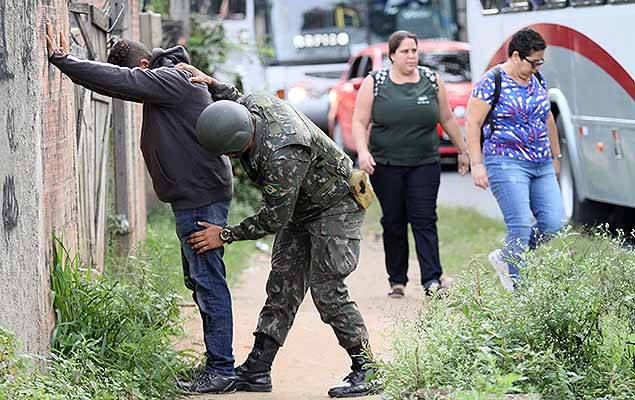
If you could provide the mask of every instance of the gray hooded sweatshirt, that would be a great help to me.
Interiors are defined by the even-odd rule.
[[[71,55],[53,54],[49,60],[74,82],[100,94],[125,100],[143,103],[143,120],[141,140],[141,149],[156,193],[161,201],[170,203],[175,211],[202,207],[216,202],[230,200],[232,196],[232,179],[231,166],[226,156],[216,156],[209,153],[198,143],[195,133],[196,123],[199,115],[212,101],[206,85],[189,82],[190,73],[173,68],[179,62],[191,63],[189,56],[182,46],[166,49],[154,49],[149,69],[119,67],[111,64],[79,59]]]

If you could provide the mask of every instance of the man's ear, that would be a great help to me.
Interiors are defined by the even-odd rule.
[[[139,65],[139,66],[141,69],[145,69],[149,67],[150,63],[147,59],[144,58],[140,60]]]

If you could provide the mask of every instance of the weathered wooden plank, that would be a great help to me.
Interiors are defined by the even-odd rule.
[[[106,246],[106,228],[107,222],[106,218],[107,204],[108,180],[108,159],[109,155],[110,109],[108,106],[101,103],[94,103],[96,107],[95,111],[97,135],[96,136],[99,140],[99,145],[101,158],[99,168],[96,172],[99,184],[96,195],[97,207],[95,218],[96,237],[95,250],[95,263],[99,271],[103,271]]]
[[[81,15],[74,13],[74,16],[79,27],[87,49],[88,53],[88,59],[95,60],[95,54],[94,47],[91,40],[90,31],[90,27],[82,17]]]
[[[98,8],[94,6],[90,6],[90,15],[92,24],[94,25],[106,33],[110,28],[110,17]]]
[[[88,15],[90,12],[90,5],[87,3],[75,2],[71,2],[69,6],[69,11],[73,13],[80,14],[84,14]]]
[[[106,105],[110,105],[111,99],[110,97],[106,96],[100,94],[95,92],[91,92],[91,98],[94,102],[95,101],[102,103]]]

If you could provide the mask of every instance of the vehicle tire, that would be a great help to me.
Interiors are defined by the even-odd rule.
[[[576,178],[574,173],[565,135],[561,117],[558,116],[556,122],[560,138],[560,147],[562,154],[560,169],[559,183],[562,197],[565,214],[568,223],[582,225],[594,225],[608,220],[610,213],[610,207],[602,203],[596,202],[589,200],[580,200],[576,185]]]

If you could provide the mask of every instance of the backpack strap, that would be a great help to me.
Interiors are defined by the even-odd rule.
[[[373,93],[374,98],[378,95],[380,88],[384,85],[386,80],[388,76],[389,71],[388,68],[383,68],[379,70],[371,72],[371,77],[372,75],[374,80]]]
[[[544,89],[548,89],[546,83],[545,79],[539,71],[537,71],[533,74],[535,75],[541,85]]]
[[[427,78],[425,79],[429,80],[432,85],[437,93],[438,93],[439,88],[436,73],[431,69],[427,67],[423,66],[417,66],[421,76]]]
[[[492,114],[495,108],[499,101],[501,91],[502,81],[502,77],[501,73],[500,66],[496,66],[493,71],[494,77],[494,91],[491,104],[490,105],[490,109],[487,114],[483,125],[481,128],[481,141],[480,139],[481,148],[484,141],[484,137],[483,128],[485,124],[489,124],[490,128],[490,135],[494,129]]]

